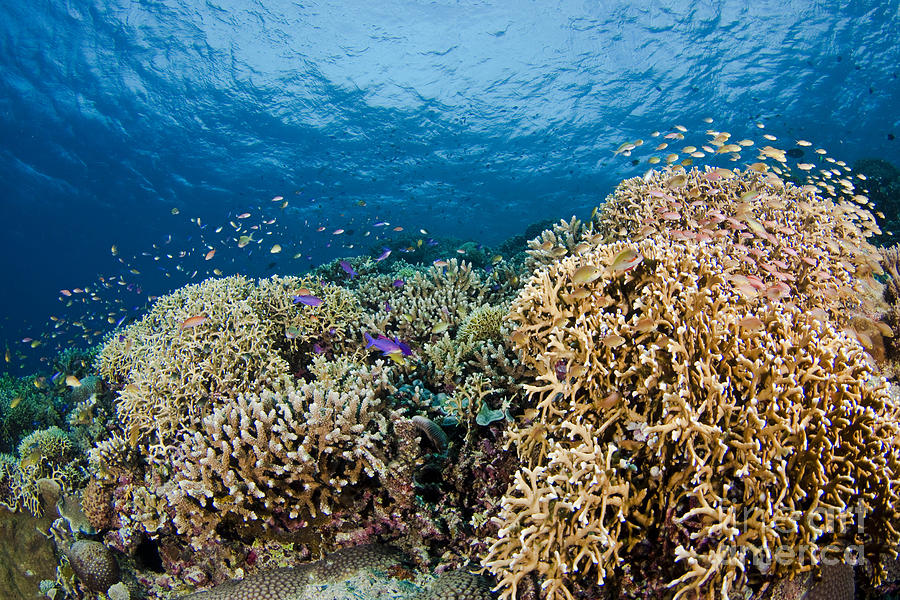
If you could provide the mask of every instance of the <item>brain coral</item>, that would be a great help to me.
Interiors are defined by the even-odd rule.
[[[119,567],[112,553],[104,544],[94,541],[75,541],[67,551],[66,555],[73,570],[88,590],[95,592],[105,592],[110,586],[119,581],[120,577]]]
[[[307,592],[307,588],[313,584],[321,591],[320,584],[338,581],[351,577],[361,569],[373,569],[384,570],[405,561],[405,557],[395,548],[378,544],[366,544],[358,546],[341,549],[326,555],[320,560],[293,567],[285,567],[261,572],[241,580],[229,581],[210,590],[186,596],[183,600],[300,600],[314,596],[314,591]]]
[[[523,576],[540,574],[547,598],[573,598],[574,591],[615,582],[627,563],[632,575],[661,576],[677,597],[723,597],[766,574],[785,577],[812,563],[828,543],[842,548],[853,541],[854,523],[823,524],[815,516],[864,511],[867,555],[895,545],[900,537],[896,530],[900,465],[898,409],[860,342],[781,298],[743,294],[731,273],[738,268],[724,245],[658,236],[638,243],[601,244],[561,260],[536,273],[512,306],[511,319],[518,326],[512,337],[537,379],[526,387],[536,404],[508,433],[522,464],[502,503],[501,526],[484,562],[499,579],[503,598],[514,598]],[[799,553],[795,561],[772,563],[773,553],[786,549]]]

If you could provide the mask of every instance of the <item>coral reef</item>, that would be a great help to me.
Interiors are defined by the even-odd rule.
[[[358,287],[358,296],[371,325],[377,331],[410,339],[429,340],[434,333],[442,329],[454,331],[468,315],[483,305],[492,302],[497,293],[485,286],[481,276],[469,263],[453,258],[443,266],[434,265],[425,269],[416,269],[404,278],[388,275],[378,275],[363,280]]]
[[[110,550],[100,542],[92,541],[76,541],[64,552],[75,574],[84,585],[87,590],[95,592],[106,592],[108,588],[120,580],[120,573],[118,565]]]
[[[814,186],[799,187],[784,181],[772,173],[763,173],[750,169],[739,171],[718,168],[688,171],[668,169],[622,182],[595,214],[593,223],[596,233],[585,237],[593,242],[632,241],[661,235],[673,240],[717,244],[725,250],[724,275],[730,277],[739,291],[750,298],[761,296],[784,299],[808,311],[824,310],[827,318],[844,325],[850,315],[859,314],[872,318],[883,308],[881,287],[873,277],[882,273],[879,251],[867,241],[880,231],[872,214],[850,201],[834,201],[818,196]]]
[[[235,276],[189,285],[159,299],[145,317],[108,341],[99,354],[97,364],[99,372],[110,381],[123,387],[118,393],[117,412],[130,446],[171,443],[181,433],[197,426],[209,410],[243,393],[259,393],[298,368],[316,342],[341,344],[360,311],[351,294],[340,287],[293,277],[272,277],[254,285],[244,277]],[[291,298],[301,291],[319,295],[323,302],[317,306],[296,305]]]
[[[897,544],[898,424],[900,410],[864,348],[819,313],[800,310],[818,303],[831,314],[843,303],[857,307],[852,291],[867,291],[851,273],[867,278],[871,270],[868,254],[847,248],[844,264],[808,283],[786,301],[782,295],[746,294],[738,274],[748,268],[763,278],[756,261],[736,261],[734,244],[674,239],[663,231],[642,242],[596,244],[537,272],[512,306],[513,336],[522,360],[537,374],[526,388],[535,404],[507,435],[523,464],[503,501],[498,533],[484,560],[499,580],[503,598],[514,598],[524,578],[538,572],[547,598],[572,598],[575,590],[594,590],[623,576],[620,565],[629,564],[633,578],[667,579],[676,597],[723,597],[763,577],[786,577],[816,560],[823,547],[848,547],[863,517],[871,540],[864,549],[871,558]],[[812,514],[847,516],[852,508],[857,516],[826,525],[808,517]],[[821,246],[803,245],[804,252],[843,252],[828,248],[823,235]],[[773,554],[788,549],[796,553],[794,561],[773,561]],[[859,231],[842,224],[845,237],[864,245]],[[802,236],[795,234],[772,248],[803,242]],[[826,301],[816,300],[820,288],[834,292]]]
[[[33,376],[18,378],[5,374],[0,377],[0,452],[13,452],[18,445],[21,439],[36,430],[65,425],[64,410],[59,397],[50,390],[46,378]]]

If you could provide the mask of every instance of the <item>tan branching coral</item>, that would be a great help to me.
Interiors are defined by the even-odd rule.
[[[807,310],[825,310],[828,317],[843,324],[850,313],[855,312],[870,318],[882,309],[881,286],[872,276],[882,273],[879,252],[867,239],[879,232],[874,215],[848,200],[835,201],[821,198],[813,185],[797,187],[771,173],[762,173],[749,169],[742,172],[719,168],[685,172],[679,168],[651,172],[646,178],[635,178],[623,181],[595,214],[593,222],[596,233],[587,233],[590,241],[632,241],[660,235],[676,240],[716,243],[726,249],[727,271],[744,295],[784,298]]]
[[[457,336],[460,340],[475,342],[500,340],[503,336],[502,328],[504,319],[508,311],[508,307],[501,305],[483,305],[473,310],[465,319],[459,329]]]
[[[263,323],[269,326],[268,337],[288,346],[289,351],[296,352],[304,345],[310,345],[310,340],[327,339],[329,344],[340,350],[346,349],[348,340],[355,344],[359,337],[358,320],[361,314],[361,307],[354,294],[341,286],[327,283],[323,284],[309,277],[273,276],[259,281],[251,295],[251,300]],[[301,292],[321,298],[323,302],[317,306],[298,306],[292,299]]]
[[[525,272],[532,272],[537,269],[552,263],[563,257],[579,252],[583,249],[583,236],[591,233],[590,223],[586,224],[574,216],[568,221],[562,220],[550,229],[545,230],[537,237],[528,241],[526,250],[528,257],[525,262]]]
[[[532,278],[512,307],[513,336],[524,363],[536,372],[535,381],[526,387],[536,405],[508,432],[522,465],[502,503],[499,532],[484,561],[498,578],[502,598],[514,598],[524,577],[538,573],[547,599],[574,598],[574,590],[616,581],[622,564],[647,568],[649,546],[656,571],[666,573],[676,598],[727,598],[760,574],[752,561],[769,560],[768,577],[790,576],[816,560],[824,544],[850,545],[861,517],[823,525],[814,516],[864,512],[868,554],[896,545],[900,477],[899,410],[863,347],[820,316],[807,314],[782,298],[744,295],[732,275],[738,267],[725,245],[658,237],[638,243],[603,244],[550,265]],[[795,562],[772,562],[773,553],[789,549],[797,553]]]
[[[484,284],[480,275],[467,262],[451,259],[446,266],[432,266],[423,271],[417,270],[403,280],[403,286],[394,286],[395,276],[376,276],[362,282],[358,290],[358,295],[369,316],[369,324],[379,331],[409,339],[429,339],[438,324],[444,323],[453,330],[472,312],[490,300],[495,293]]]
[[[98,369],[104,377],[123,387],[118,395],[117,412],[130,445],[168,443],[181,432],[196,426],[211,409],[241,393],[257,393],[276,386],[280,379],[290,374],[289,358],[295,358],[303,345],[308,348],[317,336],[327,337],[329,344],[342,347],[352,335],[352,346],[359,335],[355,330],[360,308],[353,295],[339,286],[293,277],[271,277],[256,284],[242,277],[234,276],[186,286],[158,299],[147,316],[107,342],[98,358]],[[294,295],[315,295],[324,301],[316,307],[293,303]]]
[[[171,473],[171,479],[156,489],[135,492],[135,504],[144,507],[142,521],[159,530],[164,514],[175,513],[172,522],[177,533],[188,535],[196,547],[215,536],[214,528],[224,521],[241,526],[255,522],[268,526],[275,515],[298,521],[331,513],[345,488],[363,485],[385,475],[390,413],[384,402],[390,389],[389,372],[379,361],[374,367],[351,365],[343,377],[332,379],[327,386],[315,381],[278,392],[265,390],[258,394],[247,393],[215,408],[194,431],[185,434],[178,444],[170,448],[171,463],[157,465],[157,471]],[[160,508],[160,500],[169,508]]]
[[[140,321],[126,328],[124,333],[109,340],[98,357],[99,372],[107,379],[125,387],[119,392],[117,412],[131,446],[140,442],[171,441],[178,433],[197,423],[218,398],[258,391],[289,372],[289,366],[274,348],[275,341],[268,334],[272,324],[263,320],[251,299],[253,285],[243,277],[234,276],[186,286],[158,299],[149,313]],[[189,319],[198,317],[205,320],[191,327]]]

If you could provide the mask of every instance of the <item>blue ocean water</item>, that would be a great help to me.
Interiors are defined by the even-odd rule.
[[[397,233],[498,243],[538,220],[584,216],[623,179],[646,169],[613,152],[624,142],[676,124],[703,131],[705,117],[739,137],[755,130],[756,122],[783,139],[806,138],[848,163],[872,156],[900,165],[900,63],[898,2],[453,2],[335,2],[147,0],[86,1],[0,3],[0,186],[4,228],[0,264],[3,287],[0,342],[12,349],[7,371],[31,371],[58,348],[96,341],[111,321],[136,313],[148,300],[218,269],[225,274],[294,273],[337,257],[398,248]],[[247,211],[272,235],[262,244],[239,249],[229,223]],[[276,241],[285,248],[277,256],[268,250]]]

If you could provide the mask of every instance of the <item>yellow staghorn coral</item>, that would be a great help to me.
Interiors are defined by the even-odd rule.
[[[144,318],[107,342],[98,356],[98,370],[107,379],[123,387],[118,393],[117,412],[129,444],[167,444],[181,432],[192,428],[215,407],[241,393],[255,393],[279,385],[279,381],[292,373],[288,359],[299,360],[311,348],[313,340],[327,338],[329,343],[340,347],[355,339],[360,307],[351,293],[337,286],[294,277],[272,277],[255,284],[239,275],[186,286],[160,298]],[[296,305],[291,299],[301,291],[318,296],[324,301],[318,306]]]
[[[760,173],[754,170],[736,171],[721,168],[685,171],[679,168],[650,172],[647,177],[625,180],[596,212],[593,221],[594,231],[588,231],[584,237],[594,242],[637,240],[662,235],[671,239],[716,243],[727,249],[727,271],[745,296],[767,295],[778,298],[789,297],[792,302],[807,310],[825,310],[829,317],[845,325],[849,310],[870,318],[884,308],[881,298],[881,286],[872,276],[882,274],[881,256],[868,239],[879,232],[874,215],[850,202],[823,199],[812,185],[799,187],[782,180],[773,173]]]
[[[156,468],[159,474],[172,474],[158,489],[135,488],[134,501],[145,529],[151,533],[165,527],[166,514],[174,514],[170,522],[177,533],[188,536],[196,548],[216,537],[215,528],[224,521],[238,527],[256,523],[268,528],[276,517],[298,521],[330,514],[344,490],[385,476],[390,412],[385,405],[387,395],[392,388],[389,379],[390,370],[379,361],[371,367],[345,363],[346,372],[324,383],[316,381],[280,391],[265,390],[258,394],[246,393],[212,410],[193,431],[188,432],[168,449],[169,461],[157,460]]]
[[[724,244],[657,237],[637,243],[600,244],[563,259],[536,273],[512,306],[510,319],[518,326],[512,336],[524,364],[536,372],[527,389],[535,405],[507,434],[522,464],[502,502],[498,532],[483,562],[497,576],[502,599],[514,599],[524,577],[539,574],[547,599],[574,598],[576,591],[617,582],[623,564],[667,577],[675,598],[728,598],[760,578],[790,576],[815,564],[823,547],[851,545],[862,517],[822,524],[814,516],[845,515],[858,508],[865,517],[867,556],[893,547],[900,538],[896,523],[900,479],[899,408],[862,345],[821,316],[807,314],[782,298],[744,295],[733,278],[735,263]],[[792,562],[773,561],[773,556],[786,548],[798,553]],[[757,568],[761,560],[771,562],[763,575]]]

